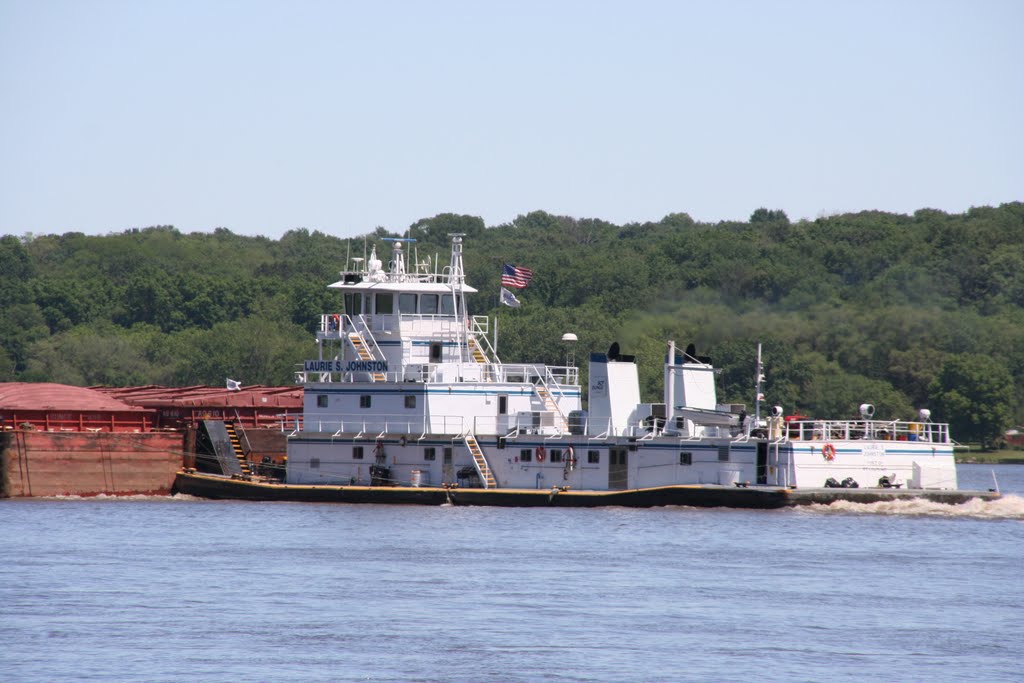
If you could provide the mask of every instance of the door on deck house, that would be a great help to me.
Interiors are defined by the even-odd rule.
[[[611,490],[623,490],[627,488],[628,484],[628,448],[611,448],[609,451],[609,465],[608,472],[609,476],[608,487]]]

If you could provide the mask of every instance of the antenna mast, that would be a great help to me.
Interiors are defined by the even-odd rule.
[[[756,376],[755,385],[756,396],[755,397],[755,403],[754,428],[760,427],[760,419],[761,403],[764,399],[764,395],[762,391],[762,384],[765,378],[763,373],[762,356],[762,345],[758,342],[757,351]]]

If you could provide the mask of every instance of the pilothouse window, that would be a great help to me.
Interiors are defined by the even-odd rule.
[[[392,314],[393,312],[394,298],[392,293],[377,293],[375,299],[375,314]]]
[[[440,311],[442,315],[455,315],[454,301],[452,295],[443,295],[441,298],[441,309]]]
[[[362,314],[362,293],[346,293],[344,296],[344,300],[345,312],[349,315],[358,315]]]
[[[438,310],[438,295],[434,294],[424,294],[420,296],[420,314],[430,315],[437,314]]]
[[[417,312],[416,305],[416,295],[412,293],[403,293],[399,295],[399,312],[402,314],[414,314]]]

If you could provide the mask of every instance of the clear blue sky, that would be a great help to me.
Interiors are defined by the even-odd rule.
[[[416,220],[443,212],[478,215],[491,227],[533,210],[626,223],[684,211],[700,221],[745,220],[757,207],[785,210],[792,219],[871,209],[908,213],[926,206],[952,212],[1024,199],[1024,2],[1013,0],[680,2],[386,1],[0,0],[0,234],[115,233],[131,227],[170,224],[187,233],[225,227],[237,233],[275,237],[298,226],[346,237],[381,227],[401,231]]]

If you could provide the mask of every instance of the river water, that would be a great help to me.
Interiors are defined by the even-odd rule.
[[[818,507],[769,511],[677,508],[573,510],[217,502],[181,497],[0,500],[0,681],[835,681],[1024,681],[1024,466],[960,466],[961,487],[990,488],[994,469],[1005,497],[998,502],[945,506],[922,502]]]

